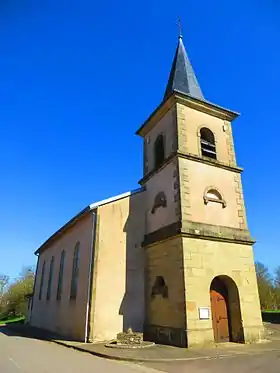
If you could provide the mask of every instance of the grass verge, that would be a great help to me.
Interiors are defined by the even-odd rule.
[[[3,320],[0,320],[0,325],[4,325],[14,323],[24,322],[24,318],[25,319],[22,315],[21,317],[17,317]]]

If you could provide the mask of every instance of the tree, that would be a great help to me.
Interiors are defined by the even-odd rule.
[[[280,306],[280,266],[278,266],[275,270],[275,276],[274,281],[275,293],[276,305],[279,310]]]
[[[255,262],[257,279],[259,294],[260,298],[261,308],[263,310],[276,308],[276,294],[272,276],[269,272],[268,268],[263,264],[261,262]]]
[[[278,266],[275,270],[275,286],[279,288],[280,288],[280,266]]]
[[[6,275],[1,275],[0,273],[0,300],[1,298],[2,297],[9,282],[9,277]]]
[[[18,279],[10,285],[6,291],[3,295],[3,300],[2,317],[26,316],[27,312],[28,304],[28,300],[27,296],[31,294],[33,290],[34,278],[34,272],[32,268],[27,267],[23,269]]]
[[[5,275],[0,275],[0,319],[1,319],[5,309],[5,299],[4,297],[7,286],[9,282],[9,277]]]

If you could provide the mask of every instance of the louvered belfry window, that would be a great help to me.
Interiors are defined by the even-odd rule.
[[[212,131],[205,127],[203,127],[200,131],[200,136],[201,152],[202,156],[205,156],[213,159],[217,159],[216,150],[215,139],[214,135]]]

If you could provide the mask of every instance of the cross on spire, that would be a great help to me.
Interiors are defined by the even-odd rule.
[[[178,18],[178,23],[177,21],[178,31],[178,38],[181,39],[182,39],[183,35],[182,37],[182,31],[181,20],[179,16]]]
[[[176,91],[199,99],[204,101],[204,98],[198,82],[191,64],[184,46],[182,38],[181,22],[179,18],[177,23],[179,36],[178,41],[176,52],[174,57],[173,62],[165,92],[164,99],[168,97],[172,92]]]

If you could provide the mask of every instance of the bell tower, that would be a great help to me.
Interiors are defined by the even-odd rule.
[[[263,332],[252,247],[254,243],[248,230],[241,179],[242,170],[236,163],[232,131],[232,121],[238,117],[238,113],[224,108],[210,102],[205,99],[185,49],[181,35],[177,47],[163,100],[137,132],[144,140],[144,175],[140,182],[145,188],[146,217],[145,236],[143,244],[146,257],[146,312],[145,333],[148,338],[158,342],[185,347],[204,343],[229,341],[245,343],[260,339]]]

